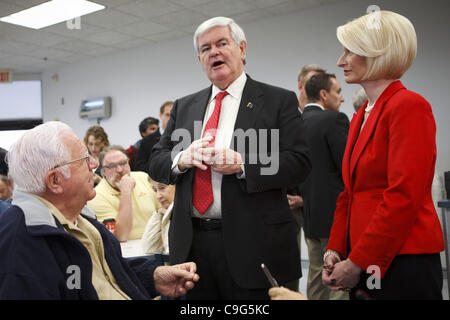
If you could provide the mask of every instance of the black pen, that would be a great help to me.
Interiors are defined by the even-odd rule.
[[[278,283],[277,282],[273,276],[271,274],[269,270],[265,265],[263,262],[261,265],[261,267],[265,274],[268,280],[272,287],[279,287]]]

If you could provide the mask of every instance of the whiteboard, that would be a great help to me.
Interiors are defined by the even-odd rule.
[[[19,119],[42,119],[42,103],[41,80],[30,80],[28,81],[15,81],[11,83],[0,83],[0,121]]]
[[[0,131],[0,147],[1,147],[6,150],[10,150],[9,149],[13,143],[17,141],[27,130],[8,130],[4,131]]]

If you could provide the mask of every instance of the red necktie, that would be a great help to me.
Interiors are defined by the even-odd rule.
[[[193,196],[192,201],[193,205],[202,216],[211,205],[214,199],[211,181],[211,167],[208,165],[206,170],[202,170],[198,168],[195,168],[192,193]],[[213,113],[208,120],[204,129],[203,136],[204,137],[211,135],[214,137],[209,146],[214,146],[216,133],[222,104],[222,98],[229,93],[225,91],[217,94],[215,98],[215,105]]]

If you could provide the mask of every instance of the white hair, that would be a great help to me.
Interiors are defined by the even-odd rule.
[[[198,42],[197,44],[198,37],[207,31],[214,27],[224,26],[228,26],[230,28],[230,32],[233,39],[238,46],[241,42],[246,40],[245,34],[243,30],[233,19],[225,17],[215,17],[205,21],[201,24],[199,26],[195,31],[193,40],[194,42],[194,47],[197,53],[199,53]]]
[[[9,175],[14,182],[16,190],[37,194],[43,193],[46,189],[45,178],[48,172],[57,166],[65,162],[70,160],[71,153],[66,145],[62,140],[62,132],[73,132],[69,126],[59,121],[50,121],[29,130],[22,135],[11,147],[7,155],[7,159],[9,166]],[[56,169],[62,173],[65,178],[70,178],[70,167],[63,166]]]

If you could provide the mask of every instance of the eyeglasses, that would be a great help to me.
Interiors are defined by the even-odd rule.
[[[72,163],[75,162],[82,160],[86,160],[87,162],[88,168],[90,165],[90,156],[88,152],[86,152],[85,156],[72,160],[65,162],[54,167],[53,168],[52,170],[58,168]]]
[[[103,169],[104,168],[112,170],[116,170],[119,166],[123,168],[125,166],[128,164],[128,160],[128,159],[121,162],[114,164],[107,165],[103,165]]]

